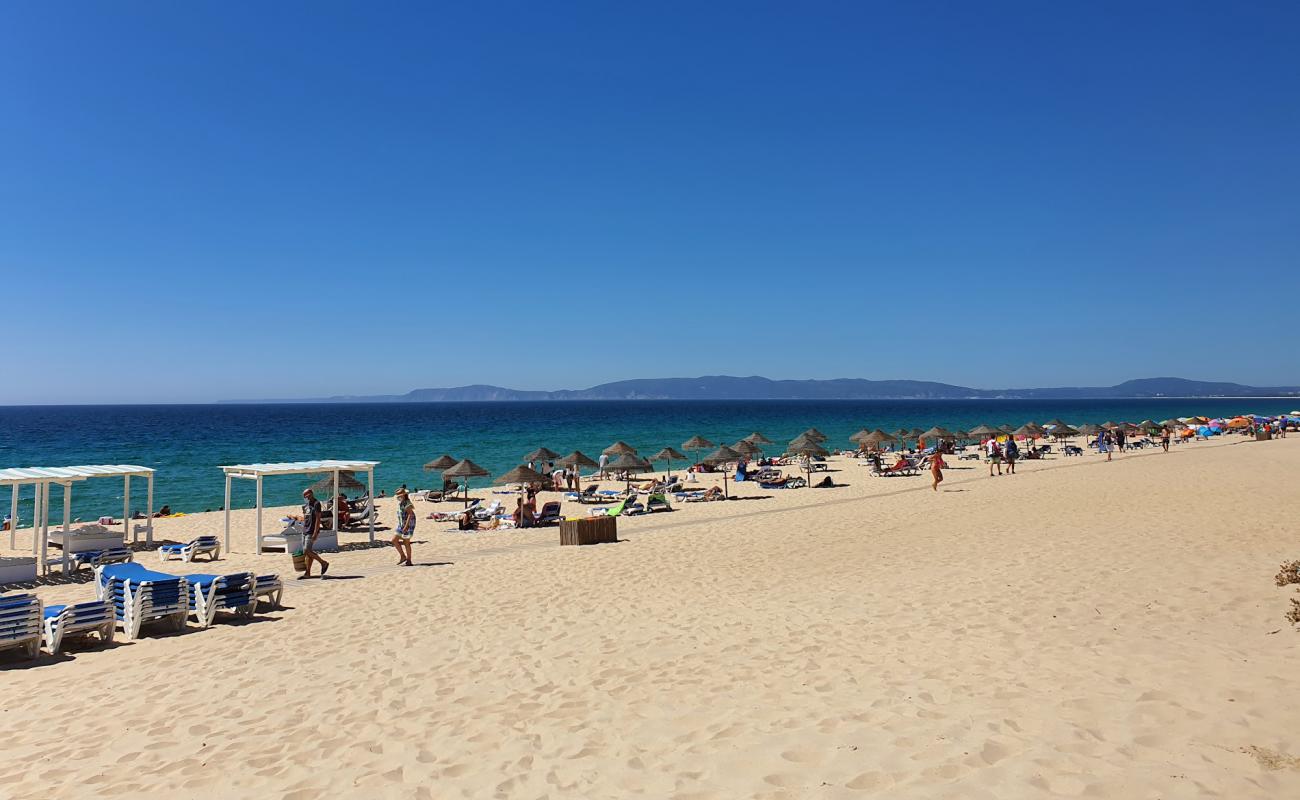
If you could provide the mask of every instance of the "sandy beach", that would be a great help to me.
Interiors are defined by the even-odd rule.
[[[278,570],[287,581],[284,609],[259,614],[254,621],[81,649],[30,664],[11,653],[0,654],[0,706],[8,743],[0,754],[0,796],[8,798],[160,797],[605,798],[1097,797],[1102,798],[1284,797],[1300,795],[1300,634],[1283,619],[1292,592],[1272,584],[1279,561],[1300,557],[1296,531],[1300,437],[1266,443],[1230,437],[1158,451],[1021,463],[1018,475],[990,479],[982,463],[954,460],[938,494],[925,478],[874,478],[852,459],[830,460],[837,489],[766,492],[741,483],[738,502],[679,505],[674,513],[620,519],[620,544],[561,549],[555,529],[460,533],[422,517],[436,505],[420,502],[414,568],[398,568],[392,549],[358,546],[333,556],[329,580],[293,581],[287,555],[252,555],[252,512],[235,512],[236,552],[223,555],[219,569]],[[221,530],[216,513],[158,521],[156,537],[171,542]],[[46,603],[83,599],[94,591],[84,580],[38,587]],[[187,570],[144,552],[141,562],[176,574]],[[397,508],[391,499],[381,503],[384,541]]]

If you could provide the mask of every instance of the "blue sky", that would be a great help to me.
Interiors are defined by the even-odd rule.
[[[1147,375],[1300,384],[1293,341],[1300,228],[1300,54],[1296,3],[585,3],[145,3],[9,4],[0,37],[0,303],[9,333],[0,403],[181,401],[384,392],[482,382],[521,388],[575,388],[623,378],[712,374],[933,379],[975,386],[1105,384]]]

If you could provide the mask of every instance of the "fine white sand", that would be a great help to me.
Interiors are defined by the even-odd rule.
[[[1272,585],[1279,561],[1300,557],[1295,521],[1300,510],[1300,437],[1265,443],[1233,439],[1119,456],[1109,465],[1099,456],[1022,463],[1019,476],[989,479],[983,465],[956,461],[937,495],[924,477],[876,479],[851,460],[833,461],[840,489],[767,492],[742,484],[740,493],[768,498],[681,506],[672,514],[620,519],[621,544],[560,548],[556,529],[463,534],[421,518],[414,568],[398,568],[388,547],[331,554],[331,580],[294,582],[286,555],[251,556],[252,512],[235,512],[237,545],[215,568],[279,570],[287,580],[286,609],[259,614],[257,621],[88,648],[30,663],[0,652],[0,797],[451,798],[629,797],[728,798],[954,797],[1275,798],[1300,796],[1300,634],[1282,619],[1293,592]],[[220,531],[219,513],[158,521],[160,540]],[[47,603],[89,597],[88,582],[38,587]],[[388,499],[380,512],[390,528],[396,505]]]

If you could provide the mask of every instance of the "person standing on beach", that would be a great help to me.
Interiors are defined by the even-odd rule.
[[[1014,440],[1014,436],[1010,436],[1004,449],[1004,459],[1008,467],[1008,474],[1015,474],[1015,464],[1018,457],[1018,446]]]
[[[398,513],[398,521],[395,534],[391,540],[394,547],[399,552],[399,560],[398,565],[413,566],[412,557],[412,542],[416,521],[416,513],[407,491],[404,487],[398,489],[394,496],[399,502]]]
[[[932,458],[931,463],[931,470],[933,482],[932,488],[936,493],[939,484],[944,480],[942,470],[946,465],[940,452],[936,452]]]
[[[996,465],[998,475],[1002,475],[1001,465],[1002,455],[1000,447],[997,441],[996,437],[990,437],[986,443],[986,449],[989,462],[990,477],[994,476],[994,469]]]
[[[1099,452],[1105,453],[1107,462],[1112,460],[1112,448],[1110,444],[1110,431],[1103,431],[1098,434],[1097,445]]]
[[[605,479],[608,461],[608,454],[602,453],[599,458],[599,475],[601,479]]]
[[[1171,438],[1171,430],[1167,427],[1163,427],[1162,432],[1161,445],[1164,452],[1168,453],[1170,448]]]
[[[311,577],[311,570],[313,562],[319,562],[321,566],[320,574],[323,579],[328,570],[330,564],[317,554],[315,550],[315,544],[320,532],[322,510],[320,501],[315,498],[311,489],[307,489],[302,493],[303,501],[301,520],[303,533],[303,550],[306,561],[306,569],[299,579],[306,579]]]

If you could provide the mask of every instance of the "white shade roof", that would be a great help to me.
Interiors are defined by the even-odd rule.
[[[149,476],[155,473],[154,469],[137,465],[82,465],[63,467],[33,467],[0,469],[0,485],[8,485],[26,483],[41,483],[77,481],[97,477]]]
[[[253,478],[261,476],[272,475],[306,474],[339,471],[369,471],[379,464],[379,461],[357,460],[315,460],[313,461],[266,463],[222,466],[221,469],[228,475],[235,477]]]

